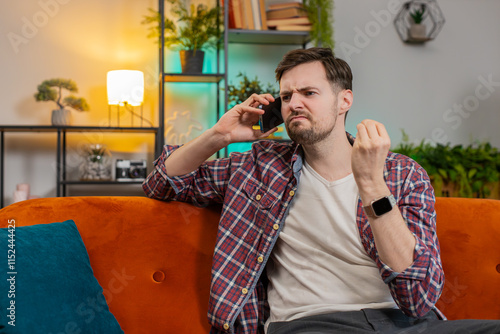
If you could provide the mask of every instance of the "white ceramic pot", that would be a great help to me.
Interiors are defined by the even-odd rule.
[[[66,109],[58,109],[52,111],[51,119],[52,125],[57,126],[62,126],[71,125],[71,111]]]

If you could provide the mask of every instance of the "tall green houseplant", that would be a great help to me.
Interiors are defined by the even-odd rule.
[[[165,16],[164,25],[164,46],[174,51],[179,51],[181,55],[181,64],[183,56],[190,57],[198,57],[198,66],[200,61],[202,68],[204,51],[215,48],[220,39],[222,29],[221,24],[222,20],[219,8],[215,6],[211,8],[204,4],[188,5],[188,0],[166,0],[170,5],[171,18]],[[157,39],[161,44],[161,16],[159,12],[149,7],[149,15],[145,15],[142,23],[146,25],[150,25],[148,37]],[[195,69],[188,69],[184,68],[182,72],[202,72],[199,66]],[[185,65],[189,66],[189,59]]]
[[[304,6],[308,14],[309,21],[311,22],[312,26],[310,33],[311,41],[315,46],[330,47],[333,49],[335,45],[334,40],[333,16],[334,4],[333,0],[304,0]]]

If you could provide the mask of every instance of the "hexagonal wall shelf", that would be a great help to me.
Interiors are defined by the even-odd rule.
[[[394,20],[395,27],[402,41],[406,43],[420,44],[434,39],[438,34],[442,28],[445,22],[443,14],[439,6],[435,0],[410,0],[402,5],[401,9],[396,16]]]

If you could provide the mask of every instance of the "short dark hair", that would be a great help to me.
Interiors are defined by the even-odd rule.
[[[334,88],[347,89],[352,90],[352,82],[353,78],[351,70],[348,64],[344,60],[335,57],[331,48],[326,48],[314,47],[307,49],[300,49],[292,50],[285,54],[275,71],[276,75],[276,79],[279,83],[283,74],[287,71],[299,65],[317,61],[321,62],[325,69],[328,81],[332,84]]]

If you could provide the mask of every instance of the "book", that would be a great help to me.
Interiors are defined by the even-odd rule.
[[[267,21],[265,4],[265,0],[259,0],[260,17],[262,26],[262,30],[266,30],[268,29],[267,25]]]
[[[268,10],[272,10],[285,8],[294,7],[298,7],[303,8],[303,5],[302,0],[298,0],[296,1],[283,2],[277,3],[273,3],[268,5]]]
[[[229,2],[230,7],[232,7],[234,15],[234,28],[237,29],[242,29],[243,27],[243,19],[241,5],[241,1],[239,0],[230,0],[230,4]]]
[[[303,16],[301,17],[289,18],[281,19],[267,20],[267,23],[268,27],[274,27],[282,25],[305,25],[310,24],[310,22],[307,16]]]
[[[251,0],[242,0],[243,25],[243,29],[247,29],[251,30],[255,29],[253,16]]]
[[[282,31],[311,31],[311,25],[279,25],[275,27],[275,30]]]
[[[225,6],[224,8],[225,3],[223,2],[228,1],[228,27],[229,29],[233,29],[236,27],[235,23],[234,10],[232,0],[222,0],[221,3],[223,10],[225,10]]]
[[[257,30],[262,30],[262,24],[260,16],[260,7],[259,0],[251,0],[252,13],[254,24],[254,29]]]
[[[266,11],[266,17],[268,20],[286,18],[296,17],[303,16],[307,16],[307,12],[304,8],[296,7],[290,7],[288,8],[287,8],[271,10]]]

